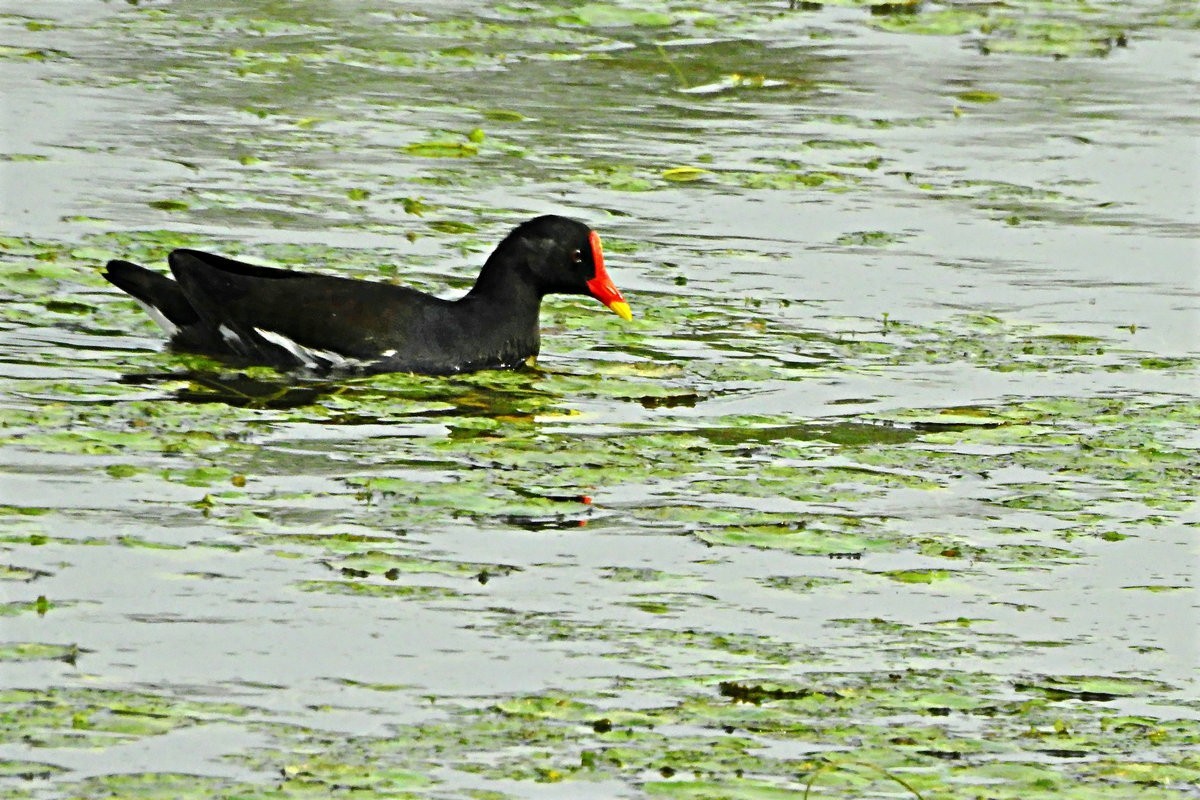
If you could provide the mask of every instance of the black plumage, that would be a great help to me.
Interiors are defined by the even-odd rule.
[[[540,343],[538,315],[542,297],[551,293],[592,295],[629,320],[630,310],[606,271],[599,236],[582,223],[550,214],[532,219],[513,230],[487,259],[472,289],[458,300],[446,300],[403,286],[251,265],[216,255],[188,249],[173,250],[168,259],[173,279],[127,261],[109,261],[103,276],[139,301],[170,334],[173,347],[288,368],[301,367],[320,370],[397,371],[442,374],[518,366],[538,354]]]

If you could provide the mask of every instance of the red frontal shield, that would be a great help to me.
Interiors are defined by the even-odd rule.
[[[628,321],[632,319],[631,309],[613,282],[605,267],[600,237],[595,231],[590,231],[589,237],[595,269],[594,277],[586,282],[587,287],[591,295],[603,303],[624,320]]]

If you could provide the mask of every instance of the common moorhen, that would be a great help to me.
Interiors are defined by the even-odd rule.
[[[515,227],[488,258],[470,292],[457,300],[444,300],[407,287],[251,265],[199,251],[178,248],[168,258],[175,280],[127,261],[109,261],[103,277],[135,298],[170,336],[172,347],[239,358],[286,368],[446,374],[494,368],[515,368],[539,353],[539,308],[542,297],[549,293],[591,295],[628,321],[632,312],[606,271],[599,235],[578,221],[546,214]]]

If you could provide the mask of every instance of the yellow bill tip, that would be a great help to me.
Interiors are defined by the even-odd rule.
[[[629,304],[623,301],[614,301],[609,304],[609,308],[622,319],[627,322],[632,320],[633,318],[632,312]]]

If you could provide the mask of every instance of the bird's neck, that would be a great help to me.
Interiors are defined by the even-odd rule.
[[[465,298],[475,298],[476,302],[484,300],[505,305],[516,310],[532,309],[535,314],[544,294],[534,283],[529,262],[531,254],[523,252],[519,245],[506,240],[493,252],[484,265],[474,285]]]
[[[494,342],[495,351],[480,355],[490,365],[516,366],[530,356],[536,356],[540,346],[539,313],[543,293],[531,282],[532,273],[518,253],[498,250],[487,260],[473,288],[455,304],[458,334],[479,342]]]

